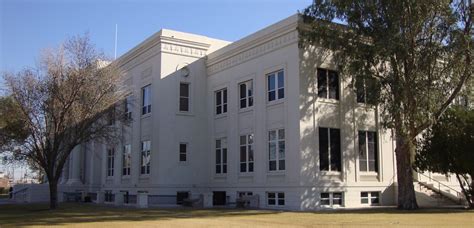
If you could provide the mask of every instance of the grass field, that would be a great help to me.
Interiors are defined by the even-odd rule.
[[[46,205],[0,205],[0,227],[54,226],[109,227],[172,227],[178,228],[187,227],[474,227],[474,211],[469,211],[458,209],[442,209],[420,210],[412,212],[399,211],[395,209],[329,211],[321,212],[292,212],[261,210],[242,210],[220,209],[199,210],[191,209],[144,209],[108,207],[89,204],[62,204],[59,209],[52,211],[48,210]]]

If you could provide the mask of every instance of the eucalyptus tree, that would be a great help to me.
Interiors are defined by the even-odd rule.
[[[304,48],[317,46],[330,50],[333,54],[335,65],[339,66],[342,76],[351,75],[353,86],[369,78],[376,80],[381,92],[373,99],[380,106],[384,127],[394,129],[396,144],[396,157],[398,192],[398,208],[403,209],[417,209],[413,180],[413,168],[417,136],[437,121],[472,76],[473,70],[472,64],[473,44],[472,18],[473,10],[472,0],[385,0],[365,1],[343,0],[315,0],[312,4],[302,11],[303,24],[300,28],[300,46]]]
[[[23,122],[23,127],[27,133],[27,137],[18,149],[13,152],[18,156],[23,157],[43,171],[49,184],[50,196],[50,209],[57,208],[57,185],[66,160],[76,146],[92,140],[114,140],[119,138],[118,132],[110,122],[111,113],[117,112],[119,117],[123,111],[118,104],[123,100],[125,92],[122,88],[122,79],[120,70],[114,63],[108,64],[105,55],[97,50],[88,37],[88,35],[72,37],[55,49],[48,50],[42,53],[39,66],[35,69],[26,69],[16,73],[6,73],[4,77],[7,89],[14,105],[18,108],[18,112],[9,114],[18,116]]]

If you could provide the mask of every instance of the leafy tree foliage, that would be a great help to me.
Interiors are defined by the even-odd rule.
[[[8,102],[11,103],[11,109],[7,109],[5,113],[8,117],[6,129],[14,129],[6,134],[8,140],[27,136],[19,149],[12,152],[17,156],[26,158],[35,168],[39,168],[48,180],[50,192],[50,209],[57,208],[57,184],[67,158],[75,147],[88,141],[105,139],[109,142],[119,138],[114,126],[109,124],[110,111],[123,112],[116,104],[122,100],[125,94],[121,87],[122,76],[117,66],[113,64],[107,65],[105,56],[96,50],[86,35],[71,38],[59,47],[42,53],[40,66],[36,69],[28,69],[15,73],[6,73],[4,77],[9,94]]]
[[[472,58],[473,47],[472,22],[473,6],[471,0],[427,0],[423,1],[405,0],[387,0],[365,1],[343,0],[316,0],[302,12],[303,24],[300,28],[300,47],[307,51],[317,46],[331,51],[335,67],[339,65],[341,76],[351,76],[354,86],[366,79],[375,79],[381,91],[370,101],[375,101],[379,106],[384,126],[394,129],[396,144],[396,155],[398,194],[398,208],[403,209],[414,209],[418,207],[415,196],[412,167],[415,157],[416,137],[438,119],[473,75]]]
[[[26,128],[25,130],[24,120],[21,115],[17,115],[20,113],[20,109],[18,105],[14,101],[12,97],[4,96],[6,97],[0,97],[0,154],[5,151],[8,151],[12,149],[13,145],[21,144],[25,140],[28,135]]]
[[[421,145],[417,150],[416,161],[416,167],[422,171],[426,170],[445,174],[452,173],[456,174],[464,194],[471,208],[474,208],[474,183],[472,178],[474,178],[474,110],[459,106],[448,109],[442,116],[441,119],[424,133]]]

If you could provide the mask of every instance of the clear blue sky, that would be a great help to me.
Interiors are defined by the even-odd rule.
[[[41,48],[55,47],[69,36],[80,34],[88,32],[93,42],[111,58],[114,54],[114,46],[115,24],[118,24],[118,42],[117,55],[119,56],[162,28],[172,29],[230,41],[234,41],[287,17],[295,13],[310,4],[313,0],[173,0],[118,0],[114,1],[110,0],[0,0],[0,72],[9,71],[17,71],[27,66],[35,66]]]

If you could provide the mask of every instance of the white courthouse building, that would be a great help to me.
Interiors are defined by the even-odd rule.
[[[354,92],[349,78],[340,76],[335,67],[321,51],[300,49],[298,45],[298,16],[294,15],[233,43],[192,34],[163,29],[147,39],[116,60],[124,72],[126,86],[130,93],[126,103],[131,123],[126,126],[115,126],[122,132],[121,144],[91,142],[76,148],[65,166],[60,183],[60,194],[63,201],[79,195],[88,195],[94,202],[115,204],[161,206],[182,204],[184,198],[199,199],[204,207],[236,204],[242,196],[251,199],[253,207],[298,210],[310,210],[326,208],[346,208],[396,204],[396,175],[393,138],[390,130],[384,130],[380,125],[379,109],[366,103],[366,91]],[[439,181],[451,183],[451,178],[437,175]]]

